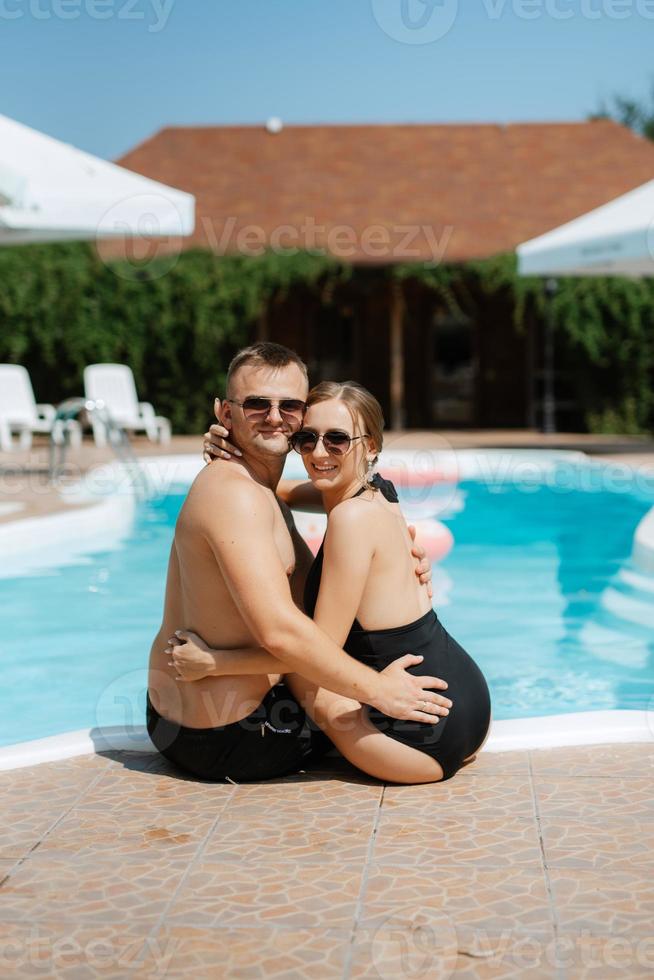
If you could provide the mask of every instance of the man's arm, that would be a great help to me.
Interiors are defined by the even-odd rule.
[[[313,560],[313,556],[306,542],[298,532],[292,512],[282,495],[276,493],[277,501],[284,519],[292,541],[295,561],[294,570],[290,578],[290,584],[293,601],[300,610],[304,612],[304,590],[307,576]]]
[[[288,506],[297,511],[316,513],[325,513],[322,495],[311,481],[289,480],[282,479],[277,488],[277,494]]]
[[[415,720],[434,720],[434,716],[418,710],[419,704],[438,705],[438,697],[430,688],[445,688],[444,682],[432,677],[417,678],[405,671],[398,677],[384,676],[350,657],[295,606],[289,584],[274,541],[274,521],[271,502],[263,489],[240,480],[238,487],[226,488],[223,481],[220,493],[216,484],[205,482],[198,502],[201,528],[219,566],[232,597],[255,641],[294,671],[325,688],[374,706],[392,717]]]
[[[314,619],[315,623],[338,644],[343,645],[356,614],[367,578],[372,556],[370,537],[362,527],[360,510],[345,512],[347,505],[340,505],[334,512],[330,521],[330,532],[325,545],[325,568]],[[212,648],[197,634],[188,630],[176,630],[165,651],[172,656],[172,663],[178,671],[180,680],[191,681],[208,676],[222,676],[233,674],[283,673],[285,669],[284,664],[265,649],[254,647],[216,650]],[[311,561],[311,553],[292,524],[290,533],[300,544],[299,556],[296,541],[296,561],[302,561],[302,544]],[[302,608],[295,596],[291,579],[291,587],[296,605]],[[302,581],[306,575],[300,574]]]
[[[274,540],[274,517],[270,500],[261,488],[241,480],[238,487],[226,489],[224,482],[214,501],[202,506],[204,535],[218,563],[233,600],[255,641],[289,666],[317,684],[359,700],[376,694],[378,676],[374,671],[352,659],[320,632],[314,623],[297,609],[293,601],[288,580]],[[205,485],[207,494],[213,495],[213,487]]]
[[[178,672],[176,679],[185,682],[191,682],[212,676],[279,674],[288,670],[285,665],[266,650],[259,647],[244,647],[220,650],[212,648],[197,634],[189,630],[175,630],[175,636],[169,639],[165,652],[171,656],[170,666],[174,666]]]
[[[293,599],[296,605],[300,610],[304,611],[304,591],[307,576],[314,559],[312,554],[306,542],[296,528],[293,520],[290,529],[295,555],[295,567],[290,579],[290,585]]]

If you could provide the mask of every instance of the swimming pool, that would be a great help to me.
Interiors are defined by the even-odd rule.
[[[633,566],[630,557],[635,526],[654,505],[654,478],[626,481],[619,488],[603,466],[587,462],[577,454],[456,453],[457,469],[435,484],[407,487],[400,493],[410,517],[437,516],[452,532],[455,546],[434,568],[436,609],[443,624],[477,660],[490,684],[495,720],[605,709],[648,709],[654,692],[654,577]],[[93,726],[143,724],[147,653],[160,621],[167,557],[176,517],[188,485],[185,478],[147,500],[131,504],[120,532],[101,526],[105,539],[90,536],[41,550],[36,565],[26,554],[0,582],[3,629],[0,641],[3,669],[0,746]]]

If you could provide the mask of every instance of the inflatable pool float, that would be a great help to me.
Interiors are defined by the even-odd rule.
[[[442,561],[451,551],[454,541],[452,533],[448,527],[438,520],[432,518],[413,521],[407,521],[416,528],[416,542],[421,545],[432,563]]]

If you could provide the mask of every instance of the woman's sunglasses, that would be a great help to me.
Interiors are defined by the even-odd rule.
[[[302,455],[306,455],[314,451],[321,439],[326,451],[334,455],[343,455],[348,452],[351,443],[358,439],[365,438],[367,434],[352,437],[348,433],[338,430],[329,430],[322,435],[310,429],[302,429],[291,436],[289,441],[292,448]]]
[[[242,401],[238,401],[234,399],[224,399],[243,408],[244,416],[249,419],[266,418],[274,404],[278,407],[280,415],[296,419],[301,419],[306,409],[306,403],[298,399],[273,399],[257,396],[251,396]]]

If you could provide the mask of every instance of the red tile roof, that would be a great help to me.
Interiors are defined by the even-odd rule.
[[[489,125],[334,125],[288,126],[274,135],[263,126],[177,127],[163,129],[116,162],[144,175],[193,193],[197,199],[197,230],[186,246],[211,247],[218,252],[254,251],[263,244],[284,246],[323,247],[349,260],[382,262],[437,258],[456,261],[513,250],[516,245],[592,209],[654,177],[654,145],[610,120],[577,123]]]

